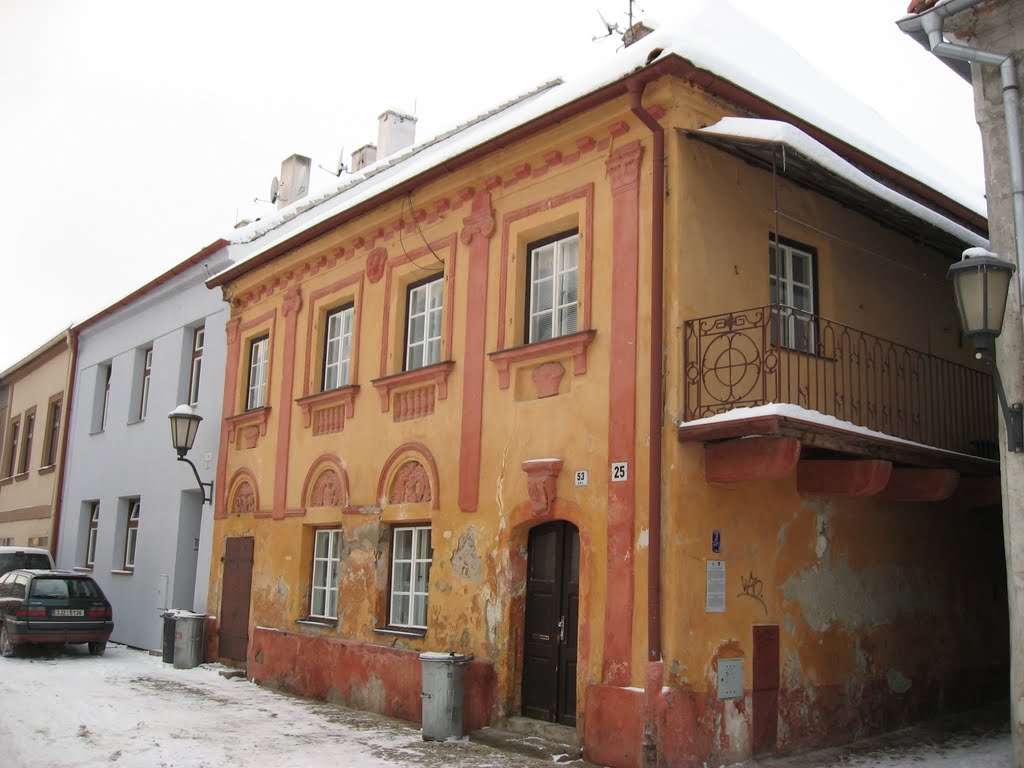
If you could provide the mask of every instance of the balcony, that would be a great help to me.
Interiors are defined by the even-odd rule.
[[[740,408],[776,404],[789,404],[920,446],[985,459],[998,459],[996,394],[990,374],[884,339],[822,317],[787,307],[764,306],[686,321],[684,325],[685,402],[681,434],[687,423]]]

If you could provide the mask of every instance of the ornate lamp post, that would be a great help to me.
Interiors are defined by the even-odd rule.
[[[187,463],[192,469],[203,496],[204,503],[212,503],[213,497],[213,482],[203,483],[193,462],[185,456],[192,447],[202,418],[190,405],[182,404],[177,407],[168,415],[171,427],[172,445],[178,455],[177,460]]]
[[[1024,423],[1021,403],[1008,404],[999,370],[992,352],[995,340],[1001,333],[1010,282],[1015,270],[1015,265],[982,248],[970,248],[964,251],[962,260],[950,266],[947,276],[953,283],[954,294],[965,334],[972,340],[976,350],[976,357],[984,361],[992,369],[1007,433],[1007,449],[1011,452],[1024,452]]]

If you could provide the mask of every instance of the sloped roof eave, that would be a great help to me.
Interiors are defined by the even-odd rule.
[[[483,142],[418,174],[397,182],[380,193],[308,226],[211,277],[206,284],[211,288],[222,286],[335,228],[415,189],[462,168],[490,154],[629,92],[631,86],[643,86],[664,76],[679,77],[712,95],[729,102],[760,117],[788,122],[853,164],[892,183],[896,190],[924,200],[953,219],[982,234],[987,235],[987,218],[868,153],[709,70],[700,68],[675,52],[668,52],[651,63]]]

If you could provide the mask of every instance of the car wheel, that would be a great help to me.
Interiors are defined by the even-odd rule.
[[[0,624],[0,654],[5,657],[13,657],[15,654],[15,646],[11,643],[7,629],[5,625]]]
[[[89,653],[94,656],[99,656],[104,654],[107,645],[106,641],[101,641],[99,642],[89,642],[88,645]]]

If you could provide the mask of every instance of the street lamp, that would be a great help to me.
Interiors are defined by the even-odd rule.
[[[976,349],[976,357],[984,361],[992,369],[1007,433],[1007,449],[1011,452],[1024,452],[1024,423],[1021,403],[1008,404],[998,368],[993,353],[995,339],[1001,334],[1010,281],[1016,268],[1013,264],[982,248],[975,247],[965,250],[961,261],[950,266],[946,277],[953,282],[954,294],[964,332],[972,341]]]
[[[185,456],[192,447],[202,418],[190,405],[182,404],[175,408],[168,416],[171,427],[172,445],[178,454],[177,460],[187,463],[193,470],[197,482],[203,494],[203,503],[212,503],[213,497],[213,482],[203,483],[193,462]]]

